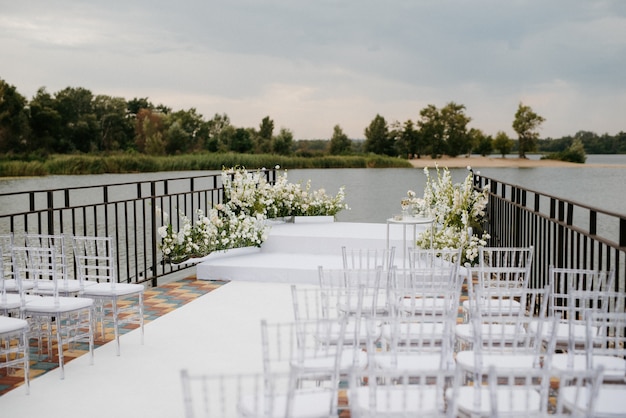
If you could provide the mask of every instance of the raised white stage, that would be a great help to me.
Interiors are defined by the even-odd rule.
[[[317,270],[319,266],[330,269],[342,267],[341,248],[382,249],[387,247],[387,233],[389,229],[389,246],[396,246],[396,265],[402,265],[404,247],[414,247],[414,227],[417,235],[425,229],[425,225],[411,225],[370,223],[328,222],[324,223],[286,223],[273,225],[268,238],[261,247],[254,252],[243,255],[220,255],[197,264],[197,278],[203,280],[240,280],[258,282],[271,282],[301,284],[318,284],[318,275]]]

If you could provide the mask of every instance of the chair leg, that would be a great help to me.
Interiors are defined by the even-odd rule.
[[[94,336],[95,332],[94,325],[94,311],[90,309],[88,313],[89,335],[89,342],[90,360],[90,364],[93,365],[94,363]]]
[[[57,344],[58,348],[59,366],[61,375],[60,378],[64,380],[64,367],[63,346],[63,342],[61,332],[61,328],[59,323],[57,323],[56,332]],[[57,322],[59,318],[57,316]]]
[[[143,295],[144,294],[140,293],[138,299],[139,306],[138,307],[139,313],[139,317],[141,332],[141,343],[143,346],[144,342],[144,312]]]
[[[119,326],[119,314],[118,310],[117,299],[113,298],[111,304],[112,302],[112,311],[113,321],[114,335],[116,343],[116,352],[117,356],[120,356],[120,349]]]

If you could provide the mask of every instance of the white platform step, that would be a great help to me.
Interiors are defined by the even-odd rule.
[[[389,246],[396,246],[396,265],[402,262],[403,248],[413,245],[413,226],[406,226],[406,232],[402,225],[390,225],[388,230],[386,224],[366,223],[330,222],[331,223],[295,224],[290,223],[273,225],[268,238],[257,253],[239,256],[217,257],[203,262],[197,265],[197,278],[204,280],[238,280],[302,284],[318,284],[318,266],[332,269],[342,267],[341,248],[380,249],[387,247],[387,231],[389,231]],[[424,226],[418,225],[415,231],[417,235],[423,230]]]

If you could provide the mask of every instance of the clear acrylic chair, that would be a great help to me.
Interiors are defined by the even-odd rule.
[[[321,288],[318,286],[296,285],[291,285],[291,298],[294,316],[294,320],[310,320],[326,318],[334,318],[338,317],[338,312],[328,312],[328,308],[324,302],[322,297],[323,295]]]
[[[142,284],[124,283],[119,283],[117,276],[117,265],[112,237],[74,236],[72,241],[77,273],[81,283],[89,283],[83,287],[82,293],[85,297],[93,299],[95,303],[96,316],[103,338],[105,331],[105,322],[112,322],[116,347],[116,353],[120,356],[120,328],[125,324],[136,324],[140,329],[141,345],[144,341],[144,315],[143,296],[145,288]]]
[[[556,334],[556,348],[564,351],[577,346],[584,347],[586,340],[586,329],[585,314],[591,310],[598,312],[609,312],[611,301],[610,297],[615,279],[615,271],[607,272],[585,269],[556,268],[551,266],[549,270],[549,283],[550,291],[547,315],[558,318],[556,331],[552,329],[543,330],[548,334]]]
[[[552,376],[558,383],[558,387],[555,391],[554,414],[559,416],[592,417],[613,417],[624,416],[625,412],[624,405],[624,396],[626,396],[626,385],[608,385],[609,389],[603,391],[604,385],[602,385],[603,375],[602,366],[594,369],[587,369],[550,371]]]
[[[477,286],[485,288],[495,288],[502,292],[509,290],[513,292],[517,290],[527,288],[529,282],[534,253],[534,249],[531,245],[530,247],[479,247],[479,266],[471,270],[477,273],[477,278],[467,277],[468,292],[471,292],[473,287]],[[469,321],[470,305],[470,301],[464,301],[461,306],[465,322]],[[516,306],[517,304],[514,297],[510,297],[508,302]],[[478,302],[488,305],[490,300],[487,298]],[[482,314],[486,314],[484,308]]]
[[[372,370],[380,370],[401,372],[410,375],[436,367],[442,370],[454,370],[453,347],[453,318],[441,316],[430,316],[428,317],[391,317],[381,324],[379,320],[364,320],[364,326],[368,332],[367,352],[368,356],[368,368]]]
[[[16,368],[21,368],[24,375],[24,384],[27,395],[30,390],[29,369],[30,365],[29,360],[29,343],[28,339],[29,325],[27,321],[23,319],[4,316],[0,314],[0,369],[6,369],[7,375]]]
[[[24,300],[25,296],[21,286],[20,287],[21,282],[14,279],[7,279],[5,275],[4,263],[5,259],[4,254],[4,250],[0,249],[0,315],[22,318],[22,308],[25,302]],[[6,285],[10,282],[10,286]]]
[[[26,254],[27,265],[25,271],[17,269],[14,274],[19,275],[26,272],[36,281],[44,277],[51,277],[52,285],[50,295],[26,298],[22,308],[24,317],[28,319],[30,326],[30,335],[38,339],[41,353],[41,342],[43,338],[47,338],[48,355],[52,356],[52,340],[56,340],[59,366],[62,380],[64,376],[64,346],[67,345],[69,349],[73,343],[84,342],[88,344],[90,356],[90,361],[93,365],[94,334],[93,313],[93,300],[88,298],[80,297],[60,296],[60,285],[57,280],[57,270],[55,264],[56,257],[54,248],[38,247],[13,247],[13,254]],[[16,277],[18,281],[22,279]]]
[[[408,287],[403,287],[396,284],[390,291],[393,303],[392,314],[384,318],[377,317],[379,324],[369,321],[367,326],[368,334],[368,353],[372,353],[369,362],[370,366],[388,370],[400,370],[409,372],[431,367],[435,363],[442,369],[449,369],[454,367],[453,355],[455,328],[457,322],[460,287],[453,282],[458,279],[454,265],[445,279],[436,278],[436,286],[430,283],[432,276],[426,273],[427,280],[416,279],[409,281],[401,280],[400,283]],[[376,333],[380,334],[380,344],[376,339]]]
[[[585,314],[586,332],[585,344],[577,344],[575,339],[570,339],[566,353],[553,354],[551,367],[556,370],[582,370],[603,367],[603,380],[618,383],[626,383],[624,379],[626,375],[626,311],[616,312],[589,311]],[[613,299],[623,298],[624,295],[617,292],[601,292]],[[570,333],[574,335],[573,329],[574,323],[570,323]],[[593,292],[585,292],[586,297],[592,297]]]
[[[395,269],[391,270],[390,291],[395,294],[390,300],[391,307],[396,310],[395,315],[404,315],[408,312],[425,315],[447,315],[450,308],[450,297],[454,298],[454,308],[458,308],[459,299],[462,283],[464,279],[459,273],[460,250],[453,250],[445,251],[445,256],[456,261],[448,261],[442,257],[440,250],[415,250],[410,252],[412,261],[409,269]],[[414,262],[417,258],[420,262]],[[427,297],[430,293],[431,297]]]
[[[489,366],[485,382],[466,382],[461,374],[457,374],[453,387],[448,389],[446,396],[447,400],[456,400],[454,417],[547,417],[549,412],[551,374],[546,370],[541,368],[526,370],[522,370],[511,367],[503,367]]]
[[[251,417],[262,418],[285,417],[317,417],[321,418],[337,416],[337,409],[334,403],[332,391],[315,388],[305,389],[295,389],[290,374],[280,374],[266,375],[262,373],[234,374],[216,374],[194,373],[187,370],[181,370],[181,377],[185,418],[231,418]]]
[[[19,257],[20,265],[15,265],[15,257],[13,251],[13,247],[16,246],[13,233],[9,233],[7,234],[0,234],[0,248],[2,252],[2,261],[4,277],[4,289],[8,294],[24,292],[30,292],[35,286],[35,282],[32,280],[27,280],[27,277],[22,277],[20,283],[18,284],[16,279],[15,270],[21,266],[24,268],[26,261],[26,255],[24,254]]]
[[[299,381],[323,381],[333,374],[344,375],[354,367],[363,368],[367,366],[367,355],[354,340],[354,334],[346,333],[346,320],[333,320],[320,319],[316,320],[274,323],[269,323],[265,320],[261,320],[261,334],[264,372],[268,374],[276,373],[291,372],[295,373]]]
[[[326,269],[320,266],[318,269],[320,287],[324,297],[333,296],[337,301],[339,310],[348,315],[355,315],[358,311],[363,315],[373,316],[379,314],[383,314],[389,311],[388,288],[382,268],[380,266],[373,269]],[[357,296],[358,292],[363,292],[361,300]]]
[[[383,271],[387,271],[394,266],[395,254],[395,247],[388,248],[350,248],[342,246],[343,269],[360,270],[374,269],[381,267]]]
[[[547,287],[543,289],[526,289],[520,300],[520,304],[528,308],[529,312],[518,313],[513,315],[506,311],[500,310],[500,315],[493,315],[492,311],[487,317],[482,315],[481,304],[474,305],[470,322],[472,328],[471,343],[457,344],[457,346],[470,348],[456,352],[456,365],[459,370],[474,381],[482,381],[490,367],[502,368],[511,367],[522,370],[530,370],[542,367],[545,362],[549,363],[549,358],[554,352],[555,337],[544,343],[541,337],[543,329],[551,324],[550,320],[545,315],[545,302],[538,315],[531,314],[549,292]]]
[[[54,263],[56,270],[58,293],[64,296],[78,295],[82,292],[84,285],[70,273],[68,261],[68,252],[65,236],[61,234],[56,235],[44,234],[24,234],[25,247],[46,248],[55,249],[54,253],[56,257]],[[52,286],[52,279],[49,277],[42,277],[36,281],[33,292],[37,294],[49,295],[53,293]]]
[[[413,269],[432,269],[451,264],[460,265],[461,251],[460,249],[443,249],[421,248],[409,248],[407,252],[407,256],[409,260],[409,264],[406,268]]]
[[[339,389],[339,380],[341,376],[345,376],[354,368],[362,369],[366,367],[367,356],[353,341],[349,343],[345,342],[345,320],[338,322],[333,320],[319,319],[318,320],[290,322],[282,323],[269,323],[265,320],[261,320],[261,327],[263,362],[263,370],[266,375],[282,374],[286,373],[291,375],[294,387],[299,390],[308,390],[315,388],[324,392],[331,392],[333,396],[331,409],[336,411],[338,407]]]
[[[457,324],[455,329],[457,350],[467,350],[472,348],[477,323],[484,329],[484,324],[495,323],[515,323],[515,317],[520,316],[541,317],[546,318],[546,302],[549,292],[548,286],[542,289],[530,289],[526,287],[490,286],[480,284],[476,286],[468,286],[468,299],[461,304],[471,311],[480,313],[480,319],[473,321],[469,315],[469,323]],[[537,325],[544,323],[539,321],[529,321],[528,325],[532,332],[537,332]]]
[[[455,399],[446,402],[444,395],[447,387],[451,385],[453,380],[454,372],[438,369],[434,364],[432,368],[410,373],[394,370],[380,370],[370,369],[363,371],[355,371],[350,374],[349,381],[348,399],[351,417],[359,418],[398,417],[453,417]]]

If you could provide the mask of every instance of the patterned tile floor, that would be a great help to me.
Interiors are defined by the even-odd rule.
[[[221,286],[227,282],[217,281],[196,280],[195,276],[186,278],[161,285],[157,287],[146,289],[144,296],[144,312],[145,324]],[[58,356],[47,357],[45,352],[39,360],[36,341],[31,341],[31,351],[30,376],[31,380],[48,372],[58,367]],[[0,396],[7,392],[24,383],[23,370],[18,370],[7,376],[6,369],[0,369]],[[88,352],[87,344],[72,345],[72,350],[65,349],[64,356],[66,363]],[[113,328],[106,327],[104,339],[98,334],[95,343],[95,349],[114,339]],[[123,334],[138,327],[135,325],[129,325],[120,332]],[[57,348],[54,344],[52,352],[56,354]]]

